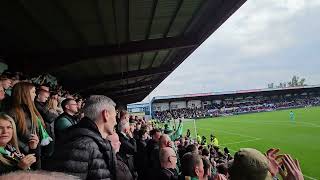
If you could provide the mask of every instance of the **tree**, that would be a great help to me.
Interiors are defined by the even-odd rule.
[[[274,83],[270,83],[269,85],[268,83],[268,88],[274,88]]]
[[[306,86],[305,82],[306,80],[307,79],[303,78],[299,81],[299,86]]]
[[[275,86],[274,83],[270,83],[268,84],[268,88],[275,88],[273,87],[279,88],[294,87],[302,86],[306,86],[308,84],[305,84],[306,80],[305,78],[301,78],[295,75],[294,75],[289,82],[280,82],[279,85]]]
[[[304,78],[299,79],[301,78],[299,77],[294,75],[291,80],[292,81],[288,82],[289,87],[305,86],[306,86],[305,81],[307,80]]]

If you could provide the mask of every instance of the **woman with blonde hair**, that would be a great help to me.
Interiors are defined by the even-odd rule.
[[[18,145],[18,143],[16,131],[16,127],[14,121],[11,117],[4,113],[0,113],[0,174],[4,174],[13,171],[30,169],[31,165],[36,164],[36,159],[35,154],[29,154],[25,156],[25,155],[20,152]],[[36,143],[38,142],[33,142]]]
[[[11,110],[10,108],[9,113],[15,121],[17,128],[18,143],[20,151],[25,154],[29,154],[30,150],[36,149],[40,151],[38,144],[33,142],[39,142],[40,138],[40,145],[44,146],[48,145],[52,139],[48,135],[45,129],[44,130],[45,125],[43,120],[40,114],[36,108],[34,102],[36,95],[36,91],[35,87],[32,83],[26,82],[18,82],[13,88]]]

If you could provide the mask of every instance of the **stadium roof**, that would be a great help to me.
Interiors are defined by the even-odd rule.
[[[315,88],[320,89],[320,85],[312,85],[308,86],[291,87],[281,88],[270,88],[260,89],[240,90],[233,91],[213,92],[206,93],[188,94],[179,95],[163,96],[158,96],[153,98],[152,101],[160,101],[172,99],[172,100],[183,99],[194,99],[203,97],[214,96],[220,96],[237,95],[246,94],[246,95],[259,93],[270,92],[274,92],[296,90],[315,89]]]
[[[70,0],[66,1],[60,0],[32,0],[28,1],[0,1],[1,30],[0,55],[13,71],[22,71],[34,75],[46,72],[52,74],[62,81],[62,85],[72,91],[84,94],[105,94],[125,104],[140,101],[145,97],[157,86],[205,40],[227,20],[246,0],[149,0]]]

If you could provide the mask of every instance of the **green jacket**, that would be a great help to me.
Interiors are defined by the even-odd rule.
[[[57,138],[61,137],[61,133],[66,129],[78,123],[77,119],[75,117],[64,112],[64,113],[59,116],[55,121],[54,125],[54,129],[56,138]]]

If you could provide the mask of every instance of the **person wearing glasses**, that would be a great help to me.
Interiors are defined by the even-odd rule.
[[[54,132],[57,140],[58,139],[60,138],[62,133],[68,128],[76,124],[77,124],[78,120],[75,115],[77,114],[78,110],[78,105],[74,99],[68,98],[64,100],[63,100],[61,104],[62,108],[64,112],[59,116],[57,118],[55,121],[54,126]]]
[[[178,173],[176,169],[177,165],[177,156],[174,150],[170,147],[166,147],[161,149],[160,148],[159,156],[161,167],[159,174],[156,179],[159,180],[177,180],[178,178]]]

